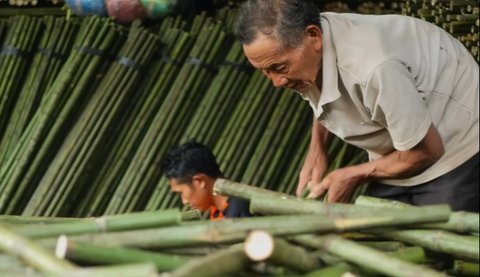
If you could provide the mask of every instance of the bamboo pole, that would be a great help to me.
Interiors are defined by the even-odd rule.
[[[91,244],[71,241],[67,237],[62,235],[58,238],[56,249],[56,255],[58,258],[65,259],[92,264],[118,264],[139,263],[146,262],[154,264],[158,271],[171,271],[185,264],[189,259],[176,255],[169,255],[135,249],[123,248],[114,247],[114,248],[98,246]]]
[[[68,217],[41,217],[33,216],[33,217],[13,215],[0,215],[0,224],[8,224],[17,225],[22,224],[20,225],[31,224],[48,224],[64,222],[70,222],[78,220],[83,220],[83,219]]]
[[[186,50],[191,48],[191,37],[186,33],[179,30],[169,29],[164,38],[165,47],[162,51],[162,56],[168,57],[168,60],[160,60],[158,66],[162,68],[158,79],[151,87],[147,86],[144,89],[146,99],[140,99],[138,105],[132,112],[131,123],[127,123],[125,128],[121,128],[121,134],[118,136],[124,139],[117,142],[108,158],[100,171],[100,174],[95,181],[97,188],[90,191],[91,195],[96,195],[95,199],[92,199],[93,204],[89,205],[85,204],[83,211],[79,211],[80,215],[86,215],[90,216],[94,215],[103,214],[107,204],[108,197],[117,187],[120,181],[135,153],[135,148],[141,141],[153,119],[156,112],[165,98],[167,90],[171,85],[175,76],[179,70],[177,63],[182,63],[186,56]]]
[[[221,195],[227,195],[243,199],[249,200],[256,196],[260,196],[262,195],[266,197],[273,197],[278,199],[283,198],[294,198],[294,196],[270,190],[260,188],[253,186],[248,185],[221,178],[218,178],[215,182],[213,189],[213,193]]]
[[[111,266],[101,266],[86,268],[77,269],[68,271],[62,274],[55,275],[55,276],[62,277],[115,277],[119,276],[126,277],[136,277],[140,276],[151,277],[157,277],[159,276],[154,265],[151,263],[135,263],[133,264],[127,264]]]
[[[243,240],[250,230],[259,229],[267,231],[274,235],[287,235],[314,232],[324,232],[355,230],[386,226],[396,226],[421,221],[429,222],[448,218],[434,209],[433,214],[426,214],[416,217],[409,217],[405,215],[379,216],[368,218],[334,219],[329,219],[319,215],[268,216],[255,218],[245,218],[233,219],[217,222],[202,222],[187,224],[183,226],[159,228],[146,230],[139,230],[110,233],[72,236],[73,240],[93,243],[104,246],[132,246],[142,248],[163,248],[185,246],[203,245],[211,243],[218,243],[237,242]]]
[[[312,271],[318,268],[320,265],[317,257],[301,247],[293,245],[284,240],[279,238],[275,238],[267,232],[259,230],[253,230],[247,237],[244,244],[244,250],[247,257],[253,261],[256,262],[268,261],[283,266],[285,266],[297,272],[304,273]]]
[[[36,242],[23,238],[12,231],[0,226],[0,233],[1,237],[0,242],[0,249],[5,252],[19,257],[26,263],[36,269],[46,274],[61,274],[69,270],[75,269],[74,265],[66,261],[57,258],[39,246]]]
[[[166,210],[150,212],[140,212],[111,216],[107,216],[90,219],[81,220],[59,223],[54,223],[46,225],[30,224],[12,228],[12,230],[21,235],[33,238],[55,237],[59,235],[73,235],[86,233],[107,232],[134,229],[150,228],[164,226],[176,225],[180,224],[181,214],[178,209],[173,209],[169,210]]]
[[[88,93],[83,93],[91,78],[103,59],[99,56],[91,55],[77,50],[75,54],[71,55],[56,81],[49,90],[38,111],[33,118],[9,159],[9,161],[0,168],[1,184],[5,189],[0,196],[0,211],[6,209],[8,202],[14,191],[16,192],[13,202],[19,201],[18,198],[28,197],[34,183],[45,169],[52,154],[46,154],[58,147],[59,141],[69,127],[68,123],[71,115],[75,113],[75,109],[80,101],[88,97]],[[76,43],[76,47],[92,47],[101,51],[107,50],[118,33],[111,32],[110,26],[106,25],[101,26],[101,21],[97,17],[90,20],[85,20],[79,34],[86,34],[85,29],[89,29],[90,33]],[[26,210],[24,215],[32,215],[34,212]],[[74,86],[73,91],[66,88],[70,86]],[[95,36],[97,42],[93,41]],[[78,72],[82,74],[73,74]]]
[[[197,276],[201,277],[216,276],[225,276],[229,274],[235,273],[245,268],[250,263],[243,250],[243,244],[236,244],[225,249],[219,250],[213,253],[200,258],[193,259],[189,262],[168,274],[165,276],[176,277],[182,277]]]
[[[347,240],[335,235],[329,235],[321,237],[316,237],[308,235],[303,236],[298,236],[296,239],[306,245],[315,246],[338,256],[361,267],[366,267],[389,276],[447,276],[442,273],[423,266],[417,265],[394,258],[381,252],[359,244],[352,241]]]
[[[250,199],[250,209],[252,213],[264,214],[268,215],[317,214],[333,218],[365,217],[376,216],[404,216],[412,219],[416,216],[424,217],[427,214],[433,214],[437,213],[441,214],[439,221],[445,220],[449,217],[451,213],[448,205],[432,205],[415,208],[409,208],[401,210],[393,208],[384,208],[360,206],[338,203],[327,203],[320,201],[297,198],[276,198],[262,196],[258,197],[255,196]]]
[[[480,274],[480,269],[479,271],[480,266],[478,263],[474,263],[461,260],[455,260],[452,268],[448,270],[447,269],[447,273],[452,275],[455,276],[479,276]]]
[[[436,230],[408,229],[410,230],[382,230],[368,231],[370,233],[386,239],[395,240],[410,244],[417,245],[437,252],[446,253],[461,258],[471,259],[477,261],[480,259],[480,252],[478,248],[479,242],[478,237],[469,236],[471,237],[457,235],[446,231]]]
[[[478,232],[480,227],[480,215],[477,213],[461,211],[456,211],[451,213],[448,222],[444,223],[440,223],[424,225],[420,226],[423,228],[436,229],[440,229],[458,232],[461,233],[471,233]],[[371,196],[361,195],[355,200],[355,204],[361,206],[384,207],[388,207],[401,209],[406,208],[414,208],[413,206],[400,202],[391,200],[372,197]]]

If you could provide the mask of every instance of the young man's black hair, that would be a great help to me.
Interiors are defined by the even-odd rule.
[[[162,162],[162,171],[169,180],[172,191],[179,193],[181,196],[183,204],[188,204],[193,208],[205,211],[210,210],[210,219],[214,221],[225,217],[227,218],[252,216],[249,211],[249,202],[241,199],[219,195],[213,195],[213,186],[216,180],[223,177],[212,151],[206,146],[200,143],[193,141],[189,141],[170,150]]]

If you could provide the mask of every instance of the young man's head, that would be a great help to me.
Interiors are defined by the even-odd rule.
[[[213,185],[216,179],[222,177],[222,175],[214,155],[208,147],[202,144],[195,142],[188,142],[170,150],[162,162],[162,168],[164,173],[169,180],[172,191],[180,193],[183,204],[187,204],[194,208],[206,211],[213,204],[212,191]]]

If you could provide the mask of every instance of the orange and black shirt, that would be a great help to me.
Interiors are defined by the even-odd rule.
[[[220,220],[224,218],[229,218],[250,217],[254,216],[249,212],[249,206],[250,202],[246,200],[241,199],[232,197],[229,197],[225,204],[223,211],[218,210],[215,206],[211,206],[210,213],[210,221],[216,221]]]

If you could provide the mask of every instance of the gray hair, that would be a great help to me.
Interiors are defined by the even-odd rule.
[[[284,48],[292,48],[298,45],[302,39],[304,34],[303,32],[307,26],[312,24],[320,27],[320,10],[315,4],[308,0],[248,0],[241,7],[235,28],[235,36],[241,43],[247,45],[254,41],[258,33],[260,33],[271,36],[279,40]]]

